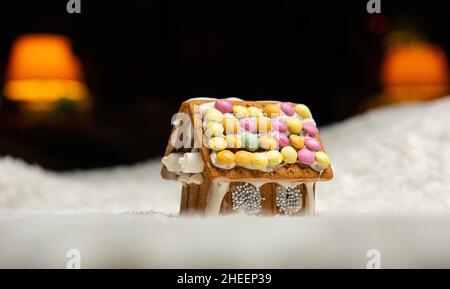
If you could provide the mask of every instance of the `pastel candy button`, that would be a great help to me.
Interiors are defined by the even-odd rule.
[[[246,166],[248,165],[252,162],[254,154],[243,150],[236,152],[235,156],[235,160],[236,164],[242,166]]]
[[[302,149],[304,146],[304,141],[302,137],[298,135],[292,134],[289,137],[291,144],[295,149]]]
[[[279,105],[277,104],[267,104],[264,108],[264,113],[269,117],[274,117],[279,115],[281,111]]]
[[[239,129],[239,122],[237,119],[230,117],[225,117],[223,120],[222,124],[224,128],[227,133],[237,133]]]
[[[255,168],[259,169],[263,169],[267,167],[268,163],[268,159],[265,153],[255,153],[253,159],[251,163]]]
[[[249,116],[252,117],[263,117],[263,113],[262,112],[259,108],[255,107],[250,107],[248,108]]]
[[[266,155],[268,159],[269,164],[273,166],[279,165],[283,160],[283,156],[282,155],[278,150],[271,150],[267,152],[266,151]]]
[[[264,135],[259,138],[260,147],[264,149],[270,150],[274,149],[278,147],[278,144],[276,140],[272,136],[268,135]]]
[[[255,134],[249,133],[247,132],[242,135],[242,140],[243,144],[247,149],[251,150],[255,150],[259,148],[259,141],[257,135]]]
[[[208,134],[210,136],[220,136],[223,134],[224,130],[223,126],[221,124],[211,121],[213,122],[209,122],[206,127],[206,134]]]
[[[242,147],[242,141],[240,137],[240,136],[234,134],[230,134],[225,136],[225,139],[227,143],[227,147],[230,148],[238,148]]]
[[[223,150],[217,153],[217,160],[219,163],[227,165],[230,164],[234,163],[235,157],[233,153],[231,151],[227,150]]]
[[[312,165],[315,161],[315,156],[313,152],[305,148],[304,148],[298,151],[298,160],[303,164],[308,165]]]
[[[221,122],[223,117],[223,114],[218,110],[214,108],[211,108],[206,111],[205,116],[204,118],[208,121]]]
[[[255,132],[256,130],[256,120],[251,118],[241,118],[239,122],[241,128],[242,128],[247,131],[251,132]]]
[[[297,161],[297,153],[294,148],[290,146],[287,146],[281,149],[281,153],[283,157],[284,162],[289,163],[287,164],[294,163]]]
[[[277,118],[271,120],[272,128],[273,130],[284,133],[285,132],[286,132],[288,128],[286,122],[281,119]]]
[[[259,132],[262,133],[266,133],[270,131],[272,127],[272,124],[270,119],[265,117],[259,117],[261,118],[256,118],[257,127]]]
[[[330,164],[330,160],[328,156],[325,152],[321,151],[319,151],[315,153],[315,157],[317,165],[322,169],[323,169],[327,168]]]
[[[290,142],[288,138],[285,134],[281,133],[276,133],[275,135],[274,133],[274,138],[275,138],[277,142],[280,147],[284,147],[289,146]]]
[[[214,137],[210,139],[208,143],[210,148],[215,151],[219,151],[223,150],[227,147],[227,143],[223,137]]]
[[[300,120],[300,119],[293,117],[289,117],[286,122],[288,127],[291,132],[295,134],[299,134],[302,130],[302,123]]]
[[[216,101],[215,106],[216,109],[223,113],[230,113],[233,111],[233,107],[232,103],[228,100],[224,99],[221,99]]]
[[[296,108],[294,108],[297,114],[304,119],[311,118],[311,113],[309,109],[306,105],[302,104],[299,104],[294,107]]]
[[[282,102],[284,103],[280,103],[280,109],[288,116],[293,116],[295,112],[295,110],[293,106],[290,103],[286,102]]]
[[[317,135],[319,131],[318,130],[315,124],[311,122],[307,121],[305,121],[302,126],[303,132],[313,137]]]
[[[249,113],[248,109],[245,107],[240,105],[236,105],[234,106],[233,107],[233,112],[236,118],[240,119],[243,118],[248,117]]]
[[[307,137],[304,139],[304,143],[305,147],[312,151],[320,151],[322,148],[322,146],[319,140],[316,139],[311,137]]]

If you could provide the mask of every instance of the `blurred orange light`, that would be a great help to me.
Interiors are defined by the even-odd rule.
[[[442,96],[448,93],[449,81],[448,63],[445,53],[440,47],[421,42],[398,44],[388,48],[383,62],[381,66],[381,84],[383,85],[385,94],[389,96],[392,101],[423,100],[430,99]]]
[[[5,96],[12,100],[24,102],[28,105],[33,105],[42,106],[42,104],[55,102],[61,99],[67,99],[73,101],[86,101],[88,96],[88,91],[83,81],[82,71],[80,62],[72,52],[70,40],[64,36],[51,34],[29,34],[18,37],[11,48],[9,64],[6,74],[6,81],[4,91]]]

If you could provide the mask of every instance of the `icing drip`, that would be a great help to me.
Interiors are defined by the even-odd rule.
[[[315,196],[314,187],[315,183],[311,182],[307,182],[309,183],[305,183],[307,191],[306,190],[305,214],[310,216],[314,216],[315,212]]]
[[[314,206],[315,198],[314,187],[315,183],[313,182],[288,181],[284,180],[273,180],[269,179],[263,180],[254,179],[245,181],[247,183],[253,186],[259,190],[262,185],[269,183],[276,183],[283,187],[290,188],[294,188],[299,186],[305,183],[306,189],[305,203],[300,205],[304,207],[305,211],[305,215],[314,215],[315,205]],[[208,192],[209,200],[205,209],[205,215],[210,216],[220,215],[221,204],[226,193],[230,191],[230,182],[221,180],[214,180]]]
[[[201,185],[204,181],[202,174],[190,174],[180,173],[178,177],[177,181],[188,185],[194,184],[197,185]]]
[[[218,215],[219,215],[221,206],[223,199],[226,194],[226,193],[230,191],[230,182],[226,182],[216,181],[216,180],[212,182],[210,189],[208,193],[209,197],[209,200],[205,209],[205,215],[213,216]]]

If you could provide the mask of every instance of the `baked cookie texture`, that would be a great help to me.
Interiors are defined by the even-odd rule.
[[[309,109],[301,104],[273,101],[246,101],[235,99],[220,100],[214,99],[191,99],[182,103],[179,110],[180,117],[175,119],[171,135],[163,159],[161,174],[164,179],[180,181],[183,185],[180,209],[180,214],[193,213],[208,215],[214,215],[235,212],[244,212],[257,215],[274,215],[278,214],[299,215],[314,215],[315,183],[332,179],[333,171],[321,142],[320,137]],[[240,124],[235,128],[227,129],[225,119],[232,119],[233,123]],[[240,151],[248,160],[237,159]],[[265,128],[261,123],[268,124]],[[231,145],[229,139],[234,140]],[[250,144],[249,139],[255,141]]]

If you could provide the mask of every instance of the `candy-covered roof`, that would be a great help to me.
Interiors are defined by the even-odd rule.
[[[180,111],[187,111],[194,122],[200,124],[196,126],[196,140],[203,145],[199,149],[205,164],[206,171],[212,180],[220,178],[237,181],[243,181],[256,178],[265,179],[288,180],[325,180],[333,178],[333,174],[328,157],[321,143],[319,133],[310,111],[305,105],[284,102],[270,101],[249,101],[205,99],[195,99],[184,102]],[[169,145],[166,155],[173,150]]]

